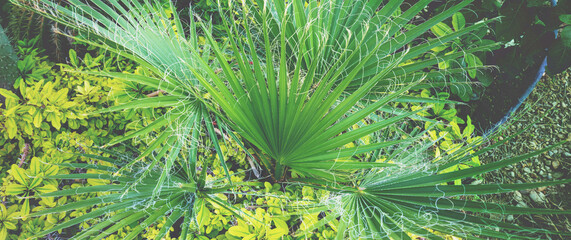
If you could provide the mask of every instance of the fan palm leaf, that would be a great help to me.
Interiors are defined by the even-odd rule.
[[[497,47],[498,43],[487,43],[483,41],[458,53],[424,59],[416,59],[413,65],[405,61],[417,58],[435,48],[486,27],[486,24],[496,19],[482,21],[460,30],[447,33],[440,37],[428,40],[424,39],[427,31],[470,4],[472,0],[453,1],[448,8],[429,19],[419,19],[418,15],[433,1],[429,0],[419,1],[413,4],[404,12],[400,11],[404,0],[392,0],[388,1],[372,0],[345,1],[341,0],[321,1],[310,1],[306,6],[304,1],[292,1],[290,5],[283,1],[248,0],[249,5],[267,9],[271,16],[263,16],[264,10],[249,10],[256,26],[269,28],[268,38],[277,40],[282,33],[287,36],[286,47],[288,53],[293,53],[288,63],[293,66],[299,57],[296,52],[305,54],[299,66],[307,71],[313,61],[320,61],[316,70],[318,76],[324,74],[330,65],[340,58],[350,62],[344,69],[344,75],[356,68],[359,70],[347,90],[354,90],[373,77],[391,63],[394,58],[400,59],[399,67],[391,70],[383,80],[378,83],[375,89],[381,91],[385,90],[392,85],[392,79],[400,79],[404,82],[414,82],[418,77],[418,71],[429,68],[440,62],[454,60],[470,53],[489,50]],[[457,67],[444,70],[431,71],[429,78],[434,86],[445,86],[450,84],[437,79],[443,79],[452,74],[463,74],[470,69]],[[374,55],[362,66],[358,65],[369,54]],[[342,56],[344,50],[359,54]]]
[[[452,180],[471,177],[496,170],[534,157],[566,143],[564,141],[544,149],[481,166],[447,173],[438,173],[448,165],[467,161],[508,140],[509,138],[469,155],[462,154],[474,148],[470,146],[455,154],[450,155],[444,160],[446,164],[431,161],[431,157],[423,154],[425,146],[432,146],[431,142],[424,144],[420,143],[415,147],[406,149],[393,156],[394,161],[403,164],[395,168],[372,169],[364,173],[351,185],[324,181],[299,179],[295,181],[312,182],[307,185],[337,193],[331,198],[318,205],[297,206],[299,212],[326,212],[328,216],[297,234],[301,236],[336,218],[340,220],[337,239],[351,238],[376,239],[412,239],[417,236],[433,239],[445,239],[444,234],[468,239],[475,238],[519,239],[537,239],[539,234],[557,234],[570,237],[570,233],[548,231],[544,229],[525,227],[490,219],[487,214],[507,215],[512,214],[571,214],[570,210],[526,208],[469,200],[473,196],[504,193],[553,185],[570,183],[570,179],[544,182],[515,184],[445,185]]]
[[[105,72],[83,72],[88,74],[104,76],[145,85],[163,92],[164,96],[135,99],[130,102],[98,111],[93,114],[140,108],[168,107],[169,111],[143,128],[124,135],[111,141],[108,146],[116,144],[132,138],[150,136],[152,137],[147,150],[125,168],[145,158],[159,146],[165,143],[175,146],[171,151],[179,151],[185,137],[183,131],[187,128],[199,128],[201,132],[208,132],[226,173],[228,172],[213,124],[206,107],[195,98],[204,93],[188,66],[198,69],[197,60],[190,49],[201,50],[200,58],[206,59],[210,57],[208,47],[199,47],[194,22],[189,23],[191,34],[187,35],[173,5],[169,0],[167,8],[163,3],[156,1],[103,1],[97,0],[85,2],[86,1],[72,0],[66,3],[70,6],[64,7],[53,1],[44,0],[31,2],[23,1],[14,1],[15,4],[37,11],[80,32],[80,36],[69,36],[79,41],[111,51],[134,61],[152,72],[151,77],[127,73]]]
[[[169,163],[169,158],[174,155],[179,159],[170,166],[153,166],[146,163],[138,163],[118,174],[118,170],[134,159],[121,159],[116,156],[110,157],[93,156],[80,154],[84,157],[96,157],[95,160],[106,161],[114,166],[104,166],[95,164],[69,163],[57,164],[63,167],[70,167],[78,169],[97,170],[98,174],[71,174],[50,176],[49,179],[69,180],[80,179],[94,179],[107,181],[109,184],[82,187],[67,189],[44,194],[38,197],[58,197],[88,194],[92,196],[82,200],[32,213],[32,217],[92,207],[91,211],[38,233],[37,237],[56,231],[65,229],[69,234],[73,235],[72,226],[87,222],[94,221],[90,227],[74,235],[73,239],[101,239],[127,226],[138,223],[128,234],[124,239],[134,239],[145,229],[167,219],[155,239],[161,239],[168,233],[177,220],[183,218],[186,223],[181,226],[181,231],[188,233],[191,221],[196,221],[197,209],[205,205],[195,203],[211,202],[226,208],[240,218],[239,210],[219,199],[215,195],[230,188],[218,179],[206,182],[206,165],[202,165],[202,172],[197,174],[197,149],[195,145],[190,150],[190,155],[185,157],[177,152],[170,152],[163,162]],[[168,174],[164,174],[166,169],[170,169]]]
[[[391,1],[375,12],[380,1],[359,1],[355,2],[331,1],[312,2],[304,6],[304,1],[256,1],[251,8],[245,1],[242,8],[228,10],[240,12],[241,25],[232,20],[239,16],[231,15],[226,18],[225,25],[232,54],[230,60],[205,26],[206,38],[222,69],[221,75],[212,70],[201,72],[189,67],[220,109],[219,115],[224,116],[236,131],[260,150],[259,158],[276,179],[283,179],[289,168],[303,174],[345,181],[342,171],[390,165],[386,163],[364,163],[357,161],[341,164],[338,160],[360,153],[386,147],[392,143],[376,143],[369,146],[341,149],[347,144],[416,114],[412,112],[401,112],[385,119],[352,131],[346,131],[352,126],[396,99],[427,77],[419,70],[439,63],[431,60],[403,66],[405,61],[441,43],[437,41],[413,45],[408,44],[438,23],[447,18],[470,2],[465,0],[408,31],[402,30],[405,25],[431,1],[420,1],[400,17],[389,20],[401,1]],[[445,41],[485,26],[481,22],[463,32],[444,37]],[[352,112],[354,105],[365,97],[372,99],[364,108]],[[199,69],[208,69],[210,63],[201,59]],[[483,51],[491,46],[483,46],[468,51]],[[229,63],[233,60],[239,66],[235,70]],[[347,24],[337,28],[338,21]],[[195,51],[195,58],[199,59],[199,52]],[[378,87],[380,83],[384,83],[382,91]],[[253,29],[260,26],[255,35]]]

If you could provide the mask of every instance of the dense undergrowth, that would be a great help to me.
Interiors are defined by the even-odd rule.
[[[65,63],[49,61],[36,39],[21,39],[17,44],[20,76],[14,84],[15,91],[0,90],[6,101],[0,108],[0,151],[2,180],[0,214],[0,239],[54,238],[159,239],[304,239],[382,238],[404,239],[422,236],[432,238],[484,236],[524,238],[547,232],[540,229],[526,229],[467,213],[565,213],[558,211],[517,208],[477,202],[478,195],[534,187],[569,181],[516,185],[469,185],[479,174],[540,154],[543,150],[488,166],[480,166],[479,155],[483,139],[475,135],[470,117],[460,119],[451,98],[467,100],[472,96],[471,86],[485,67],[479,57],[481,51],[496,48],[498,44],[470,32],[485,27],[485,21],[470,26],[458,10],[470,1],[463,1],[429,20],[418,22],[410,21],[426,2],[411,6],[400,6],[399,1],[392,1],[384,8],[391,17],[376,19],[368,5],[384,1],[364,1],[360,7],[325,1],[333,9],[360,11],[359,19],[366,23],[369,16],[388,34],[346,21],[349,34],[333,31],[341,37],[330,45],[322,45],[320,15],[312,13],[326,8],[315,2],[296,1],[287,5],[274,1],[251,1],[251,8],[226,6],[214,26],[196,17],[183,26],[171,3],[157,2],[139,6],[130,2],[109,10],[100,1],[94,1],[100,14],[67,6],[93,19],[81,19],[79,14],[58,9],[60,15],[44,15],[65,25],[97,20],[98,24],[76,25],[79,35],[68,36],[83,44],[84,51],[67,50]],[[133,8],[135,13],[122,15],[131,23],[119,26],[107,20],[126,6]],[[150,31],[120,35],[121,27]],[[385,57],[378,49],[388,50],[401,58]],[[134,39],[159,45],[132,44]],[[365,90],[366,82],[379,82]],[[152,31],[163,29],[166,33],[161,36]],[[359,44],[372,44],[370,48],[360,48]],[[494,227],[501,227],[505,231],[496,233]],[[292,131],[284,135],[281,128]]]
[[[39,218],[22,217],[34,212],[95,196],[86,194],[74,196],[29,198],[57,190],[73,189],[83,186],[96,186],[110,183],[104,180],[54,180],[35,180],[40,178],[63,174],[90,173],[100,173],[96,170],[84,170],[79,164],[94,164],[111,165],[103,161],[90,158],[90,156],[109,156],[114,154],[100,152],[97,148],[130,131],[137,130],[151,122],[165,110],[134,109],[117,113],[91,114],[95,110],[120,104],[155,93],[157,89],[121,82],[115,79],[88,75],[78,72],[93,69],[129,72],[137,74],[145,74],[141,68],[123,58],[96,51],[94,57],[89,53],[83,56],[77,56],[74,50],[69,50],[68,63],[55,63],[48,60],[42,48],[36,47],[36,39],[18,41],[19,71],[26,74],[15,83],[16,93],[2,92],[7,98],[1,109],[3,126],[2,131],[2,193],[5,236],[9,239],[20,239],[30,237],[57,224],[85,214],[87,209],[83,209],[46,215]],[[249,235],[274,239],[290,234],[289,226],[296,225],[299,219],[291,217],[273,218],[273,214],[279,215],[284,213],[288,198],[315,200],[328,195],[326,191],[300,186],[289,186],[284,193],[281,185],[268,180],[259,184],[241,187],[236,194],[219,194],[220,198],[226,200],[230,198],[235,206],[263,221],[254,225],[235,219],[228,210],[211,204],[207,207],[200,203],[197,209],[200,213],[199,222],[194,228],[193,234],[197,239],[232,238],[240,239]],[[460,147],[473,139],[473,124],[457,117],[453,104],[439,103],[433,109],[419,112],[417,116],[453,124],[441,125],[427,133],[438,143],[433,154],[438,155]],[[238,183],[256,178],[255,165],[235,139],[227,139],[227,143],[220,146],[228,162],[233,182]],[[207,181],[224,174],[217,157],[212,149],[205,148],[198,150],[203,162],[212,164],[198,167],[208,169]],[[143,138],[131,142],[127,145],[112,147],[113,153],[131,154],[135,156],[144,150],[145,143],[150,140]],[[329,239],[336,237],[335,222],[316,229],[309,237]],[[301,228],[315,224],[319,218],[319,212],[301,216]],[[426,125],[421,121],[409,120],[399,127],[403,130],[419,130]],[[108,239],[123,239],[132,227],[126,227]],[[49,236],[69,237],[80,229],[69,229]],[[149,229],[142,237],[153,238],[163,223]],[[480,165],[477,156],[472,162],[453,167],[460,168]],[[432,96],[429,89],[411,93],[427,98]],[[417,104],[399,104],[400,108],[417,109]],[[82,223],[78,227],[87,228],[96,221]],[[449,95],[443,92],[438,94],[441,99],[447,99]],[[371,141],[369,136],[361,141]]]

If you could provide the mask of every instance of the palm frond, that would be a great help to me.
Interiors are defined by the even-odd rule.
[[[425,74],[411,74],[412,78],[401,81],[408,71],[401,66],[405,61],[443,42],[434,40],[424,44],[408,45],[415,39],[439,22],[449,17],[471,1],[464,1],[407,31],[401,29],[431,1],[420,1],[400,16],[392,17],[401,1],[391,1],[375,12],[381,2],[358,1],[350,4],[343,1],[323,1],[305,6],[303,0],[284,3],[277,1],[256,1],[253,8],[246,7],[228,10],[241,12],[242,26],[231,20],[239,16],[230,15],[226,18],[225,27],[237,70],[230,65],[231,60],[203,25],[206,37],[222,69],[221,75],[213,71],[200,72],[190,67],[201,84],[210,94],[223,115],[239,133],[259,149],[262,157],[271,165],[269,169],[276,179],[282,179],[289,168],[303,174],[335,179],[332,166],[340,166],[338,159],[365,149],[373,151],[386,145],[369,145],[365,148],[342,149],[344,145],[401,121],[405,118],[414,116],[415,112],[400,112],[392,117],[352,131],[346,131],[353,125],[401,96],[425,78]],[[444,42],[485,26],[483,22],[443,38]],[[372,99],[364,108],[354,111],[353,106],[366,96]],[[422,68],[437,64],[438,59],[419,62]],[[383,91],[371,98],[373,89],[379,90],[380,83],[384,84]],[[346,162],[345,167],[351,166],[359,169],[366,165]],[[201,69],[209,69],[209,62],[199,61]],[[480,51],[489,49],[483,46],[468,51]],[[339,174],[335,180],[345,181]],[[256,25],[260,30],[252,32]],[[195,58],[200,59],[198,51]]]
[[[351,187],[338,183],[307,181],[309,185],[317,183],[320,188],[339,193],[336,197],[324,202],[322,206],[330,206],[328,216],[340,218],[339,240],[348,237],[352,239],[360,238],[381,239],[379,238],[412,239],[414,235],[434,239],[445,239],[443,234],[464,238],[485,237],[505,239],[535,239],[540,234],[558,234],[570,237],[569,233],[549,231],[544,229],[525,227],[490,219],[487,214],[571,214],[570,210],[527,208],[477,201],[468,199],[472,196],[503,193],[552,185],[570,183],[570,179],[545,182],[517,184],[445,185],[454,179],[471,177],[523,161],[566,143],[565,141],[544,149],[481,166],[452,172],[437,174],[444,164],[430,162],[430,156],[421,157],[422,147],[410,149],[392,159],[396,162],[404,162],[403,158],[414,155],[416,160],[395,168],[382,168],[372,169],[363,175],[355,186]],[[468,159],[475,156],[458,153]]]
[[[208,60],[209,54],[207,47],[199,48],[198,39],[194,30],[189,37],[172,3],[167,6],[157,1],[105,1],[95,0],[86,2],[77,0],[68,1],[68,6],[64,7],[54,1],[44,0],[31,3],[20,1],[14,1],[15,4],[37,11],[80,32],[79,36],[69,36],[79,41],[117,53],[152,71],[151,77],[127,73],[99,72],[81,72],[88,74],[103,76],[138,83],[164,92],[167,96],[151,97],[134,100],[128,103],[101,110],[93,114],[144,108],[166,107],[170,110],[144,127],[114,140],[106,145],[112,145],[138,137],[158,136],[150,141],[148,148],[135,162],[139,161],[164,144],[175,146],[171,151],[177,152],[185,143],[189,129],[197,129],[201,132],[208,132],[209,136],[216,136],[212,121],[208,117],[210,113],[201,101],[196,100],[197,96],[201,97],[204,93],[189,67],[198,69],[197,60],[191,52],[202,50],[199,58]],[[219,146],[218,138],[214,137],[210,139],[214,146]],[[220,156],[223,168],[228,172],[224,157]],[[190,30],[197,28],[191,18]]]
[[[162,167],[150,166],[146,163],[138,163],[117,175],[118,168],[110,166],[106,167],[94,164],[64,163],[58,165],[63,166],[97,170],[103,173],[93,174],[71,174],[50,176],[49,179],[90,179],[105,180],[109,184],[74,188],[42,194],[38,197],[57,197],[87,194],[91,196],[86,199],[32,213],[32,217],[86,208],[92,208],[90,212],[38,233],[37,237],[56,231],[65,229],[69,231],[72,226],[86,222],[92,223],[91,227],[77,233],[73,239],[101,239],[135,222],[140,223],[130,231],[125,239],[133,239],[148,227],[159,222],[165,217],[167,222],[161,229],[157,239],[161,238],[170,231],[170,227],[180,218],[189,218],[184,221],[192,221],[196,216],[193,207],[196,201],[212,202],[215,194],[228,189],[226,185],[215,179],[215,184],[199,181],[200,175],[206,175],[206,171],[196,175],[196,159],[186,159],[182,161],[172,162],[167,159],[183,156],[171,151],[164,162],[176,165]],[[217,205],[221,205],[239,217],[243,216],[232,205],[219,201],[214,201]],[[184,224],[186,228],[191,227]],[[167,174],[165,169],[169,169]]]

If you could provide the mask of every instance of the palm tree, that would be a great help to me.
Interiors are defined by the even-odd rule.
[[[85,33],[76,40],[104,48],[131,59],[152,71],[152,76],[104,72],[91,73],[139,83],[164,91],[164,96],[140,99],[100,111],[113,111],[145,107],[172,107],[169,112],[144,128],[115,141],[109,145],[145,134],[156,134],[156,138],[137,159],[116,165],[115,175],[97,175],[118,183],[82,191],[110,192],[139,187],[141,192],[108,195],[43,211],[34,215],[68,210],[74,207],[88,207],[93,203],[119,201],[92,211],[88,218],[94,218],[110,211],[115,213],[110,220],[83,231],[78,238],[98,234],[103,237],[129,224],[139,222],[145,226],[156,221],[159,215],[170,214],[167,218],[170,225],[184,215],[183,233],[188,231],[190,221],[196,216],[197,199],[205,199],[232,209],[230,205],[208,195],[239,185],[231,182],[217,136],[221,130],[230,135],[236,132],[255,152],[252,157],[258,160],[274,181],[299,184],[327,190],[337,194],[328,200],[307,205],[299,214],[327,209],[326,216],[314,226],[295,234],[302,236],[319,225],[339,218],[338,239],[375,238],[409,239],[412,235],[441,238],[435,231],[456,236],[500,237],[523,236],[528,232],[542,231],[488,220],[470,213],[502,213],[545,214],[570,212],[509,207],[458,199],[458,196],[497,193],[566,182],[570,180],[516,185],[443,186],[448,181],[476,175],[527,159],[557,146],[480,167],[438,174],[442,170],[466,161],[490,148],[471,154],[476,148],[475,142],[435,163],[425,152],[434,142],[425,139],[422,134],[405,134],[394,140],[382,139],[357,146],[350,144],[413,116],[418,112],[397,111],[381,114],[378,110],[392,102],[402,100],[411,89],[444,83],[430,81],[435,76],[463,73],[474,69],[459,68],[427,72],[440,61],[453,60],[465,54],[492,49],[497,43],[467,48],[462,52],[441,57],[410,61],[447,42],[485,27],[487,20],[429,41],[420,41],[430,28],[445,20],[469,4],[471,0],[457,1],[441,13],[416,25],[410,23],[432,0],[421,0],[399,13],[402,0],[354,1],[333,0],[311,1],[249,0],[229,5],[228,13],[222,12],[223,26],[228,37],[223,41],[214,38],[209,23],[191,18],[187,27],[183,25],[171,2],[166,9],[159,1],[69,1],[70,7],[59,6],[48,0],[33,4],[19,3]],[[198,159],[196,150],[201,132],[207,132],[222,161],[230,185],[207,189],[204,176],[192,170]],[[382,149],[387,153],[385,160],[362,158],[363,154]],[[76,224],[83,220],[77,218],[41,233],[54,231]],[[147,202],[142,212],[129,207],[140,201]],[[198,45],[197,29],[204,33],[206,44]],[[186,161],[181,151],[189,145],[192,150]],[[437,100],[417,99],[427,108]],[[355,128],[351,127],[366,119],[368,124]],[[138,228],[128,236],[135,237],[143,228]],[[150,164],[139,170],[141,160]],[[503,229],[499,234],[493,230],[494,226]],[[186,210],[177,212],[167,206]],[[244,213],[233,211],[238,218]],[[59,192],[44,196],[59,196]]]

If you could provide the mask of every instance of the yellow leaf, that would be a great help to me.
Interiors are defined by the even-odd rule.
[[[45,173],[45,177],[46,176],[56,175],[58,173],[59,169],[59,167],[55,165],[47,165],[49,166],[44,166],[43,172]]]
[[[271,240],[275,240],[280,239],[280,238],[288,233],[289,229],[286,222],[280,219],[274,218],[273,220],[276,227],[276,228],[270,230],[267,235],[267,238]]]
[[[20,107],[19,106],[19,105],[15,106],[14,106],[10,108],[5,111],[4,111],[3,115],[7,117],[11,117],[15,116],[16,112],[17,111],[18,111]]]
[[[204,200],[199,198],[200,199],[197,199],[195,204],[194,207],[194,212],[196,212],[197,213],[196,218],[199,227],[201,227],[206,224],[209,223],[210,217],[210,211],[206,208]]]
[[[24,204],[22,205],[21,214],[23,220],[26,220],[27,218],[27,216],[30,212],[29,200],[27,197],[24,201]]]
[[[257,238],[257,234],[251,234],[243,238],[243,240],[256,240]]]
[[[24,125],[24,132],[29,135],[33,135],[33,131],[32,124],[26,123]]]
[[[64,196],[64,197],[59,198],[57,202],[58,202],[59,205],[64,205],[67,201],[67,197]]]
[[[436,141],[438,138],[438,136],[437,136],[435,131],[433,130],[429,130],[431,131],[428,131],[430,137],[432,141]]]
[[[4,204],[0,203],[0,218],[4,219],[5,218],[7,217],[7,210]]]
[[[41,172],[41,162],[39,158],[38,157],[34,157],[31,159],[30,166],[29,170],[31,174],[31,175],[36,176]]]
[[[37,177],[33,177],[31,182],[28,187],[31,189],[32,189],[40,185],[42,181],[43,174],[41,174]]]
[[[39,111],[37,111],[34,117],[33,123],[36,128],[40,128],[41,126],[41,125],[43,118],[42,113]]]
[[[13,164],[11,168],[11,175],[13,176],[16,181],[23,185],[27,185],[27,184],[29,177],[26,173],[25,170],[19,167],[15,164]]]
[[[2,227],[0,231],[0,239],[9,239],[7,238],[8,236],[7,228],[3,226]]]
[[[58,190],[56,186],[49,184],[50,185],[46,185],[41,187],[36,188],[36,190],[37,190],[41,193],[48,193],[53,192]]]
[[[234,226],[229,228],[228,231],[231,235],[238,237],[245,237],[249,235],[250,235],[250,233],[248,227],[244,225],[238,224],[240,225]]]
[[[109,184],[109,181],[108,180],[94,179],[87,179],[88,184],[93,185],[91,186],[105,185]]]
[[[285,230],[287,234],[289,228],[287,224],[284,220],[278,218],[274,218],[273,220],[275,225],[276,225],[277,229],[278,228],[286,229]]]
[[[16,224],[15,224],[12,222],[6,221],[6,220],[3,222],[5,227],[8,229],[12,230],[16,230],[17,228]],[[0,239],[2,239],[1,236]]]
[[[78,105],[78,104],[74,102],[69,102],[69,101],[65,103],[62,105],[62,108],[66,109],[69,108],[73,107],[77,105]]]
[[[15,120],[12,118],[7,118],[5,124],[6,129],[7,127],[8,136],[11,140],[12,139],[16,136],[17,132],[17,128],[18,130]]]
[[[54,114],[52,120],[51,119],[52,126],[58,130],[61,128],[61,122],[60,122],[61,120],[59,116],[60,115]]]
[[[0,88],[0,95],[4,96],[5,98],[9,98],[17,100],[20,100],[18,96],[10,91],[6,89]],[[1,237],[0,239],[2,239]]]
[[[438,64],[439,69],[446,69],[450,67],[450,61],[439,61]]]
[[[5,193],[8,195],[18,195],[24,193],[24,192],[26,189],[26,187],[22,185],[13,183],[6,186],[6,188]]]
[[[51,97],[52,102],[57,103],[61,103],[61,100],[66,100],[67,94],[69,89],[65,88],[64,88],[60,90],[55,94]]]

